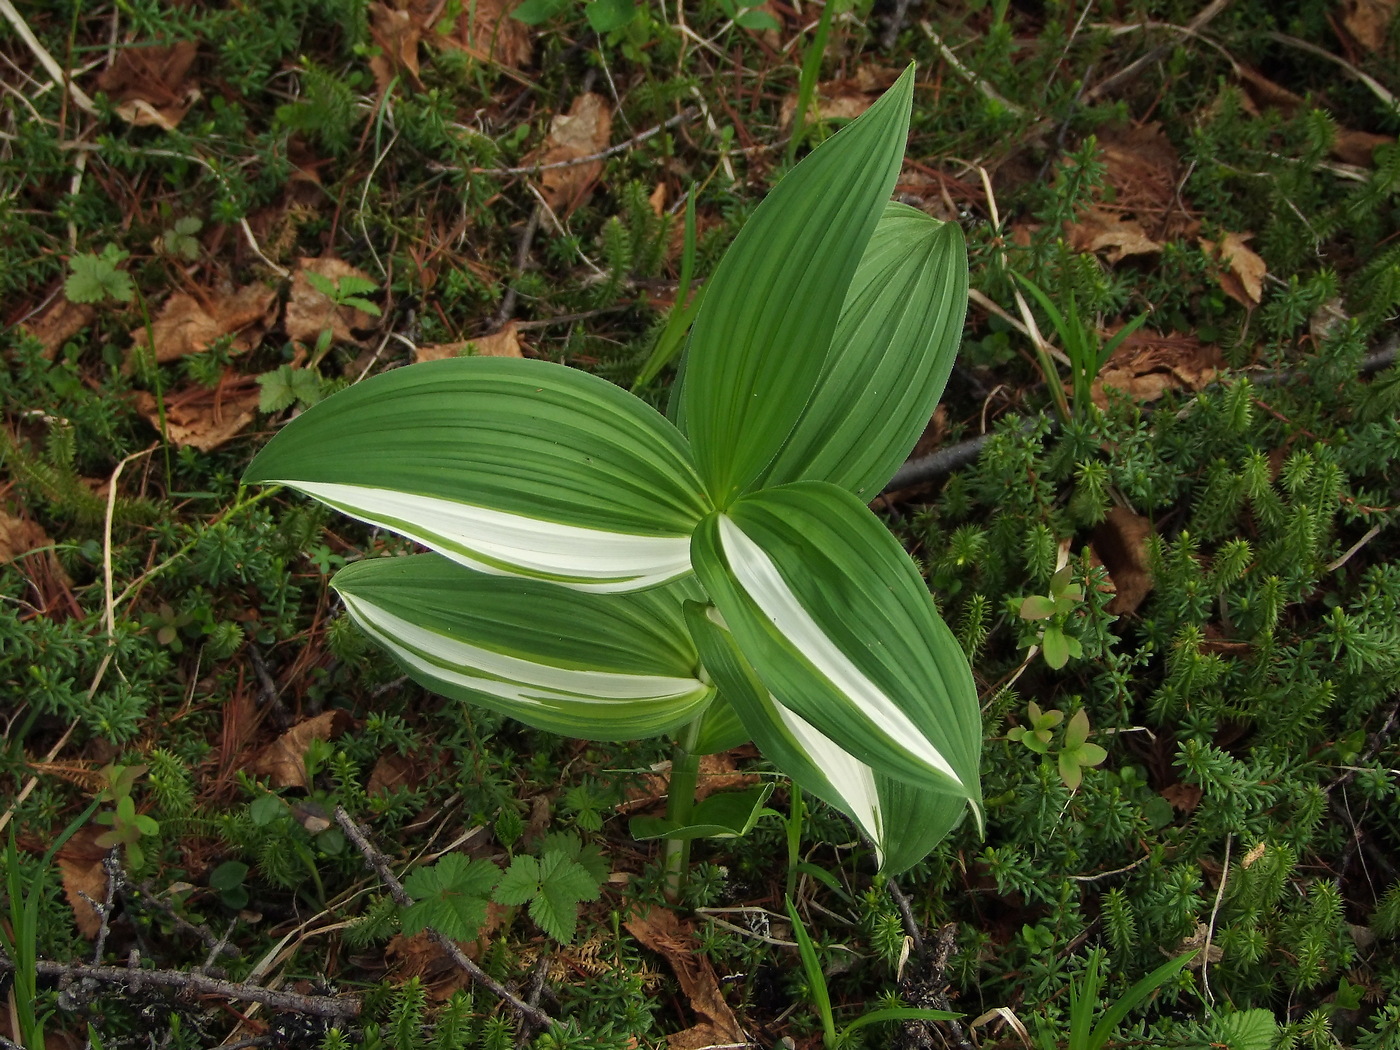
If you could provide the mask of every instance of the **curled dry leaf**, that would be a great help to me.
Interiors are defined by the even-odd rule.
[[[1075,251],[1093,253],[1104,252],[1108,263],[1116,263],[1128,256],[1161,252],[1162,245],[1148,236],[1142,225],[1134,219],[1098,208],[1090,208],[1081,214],[1075,222],[1065,224],[1066,240]]]
[[[402,77],[413,90],[423,90],[418,59],[418,48],[425,28],[414,12],[376,2],[369,5],[370,35],[380,51],[368,60],[380,93],[387,91],[396,76]]]
[[[1343,6],[1342,23],[1347,32],[1359,45],[1372,52],[1381,51],[1385,47],[1390,26],[1397,14],[1397,0],[1346,0]]]
[[[648,911],[624,922],[625,927],[643,946],[662,955],[675,973],[679,985],[694,1011],[705,1019],[693,1027],[667,1038],[670,1050],[697,1050],[701,1047],[747,1045],[741,1026],[722,994],[715,971],[708,958],[699,952],[692,927],[667,909],[652,907]]]
[[[302,258],[298,260],[298,271],[294,274],[283,323],[287,336],[293,341],[314,345],[324,330],[331,330],[334,340],[344,343],[358,343],[353,331],[373,328],[377,322],[371,315],[353,307],[336,305],[330,298],[315,288],[307,277],[308,271],[332,282],[338,282],[348,276],[369,280],[368,274],[331,255],[317,258]]]
[[[338,709],[325,712],[297,724],[286,731],[255,758],[248,768],[254,776],[267,776],[274,787],[293,787],[305,789],[310,786],[304,762],[304,757],[312,741],[334,739],[350,728],[354,721],[347,712]]]
[[[230,349],[235,353],[246,352],[257,345],[276,319],[277,289],[259,284],[251,284],[235,289],[209,293],[198,298],[185,292],[176,292],[169,297],[151,323],[149,339],[154,343],[156,362],[166,363],[188,355],[206,351],[218,340],[231,336]],[[131,331],[134,346],[150,346],[144,326]]]
[[[76,928],[82,936],[89,940],[96,938],[101,927],[100,915],[93,903],[101,904],[106,898],[108,878],[103,863],[107,850],[95,843],[103,829],[96,826],[88,826],[78,830],[58,853],[57,860],[65,896],[72,911]]]
[[[552,119],[550,131],[540,150],[527,162],[545,165],[577,161],[605,150],[610,141],[612,116],[607,100],[597,93],[586,93],[575,98],[568,114],[557,115]],[[554,211],[571,212],[585,200],[603,169],[602,160],[592,160],[563,167],[546,169],[540,173],[540,181],[545,199]]]
[[[203,451],[209,451],[226,443],[238,434],[256,418],[259,402],[259,390],[255,377],[227,373],[221,383],[214,389],[193,387],[168,395],[165,401],[165,432],[170,441],[179,446],[191,446]],[[132,397],[137,409],[156,431],[160,433],[161,421],[154,396],[141,390]]]
[[[198,86],[187,78],[196,58],[198,47],[194,41],[182,41],[167,47],[135,45],[120,49],[111,66],[98,76],[98,87],[113,100],[118,117],[136,126],[156,126],[168,131],[174,129],[201,95]]]
[[[439,20],[432,25],[432,33],[424,33],[424,39],[439,47],[461,50],[480,60],[493,63],[512,69],[520,69],[530,64],[533,51],[532,28],[508,15],[519,5],[520,0],[476,0],[458,5],[444,5],[441,0],[410,0],[409,9],[421,17],[437,19],[446,7],[456,12],[455,21],[449,25]]]
[[[1109,511],[1104,521],[1097,526],[1092,536],[1092,549],[1109,573],[1114,595],[1105,610],[1114,615],[1126,615],[1135,611],[1153,588],[1154,582],[1150,572],[1147,545],[1153,531],[1150,521],[1126,507],[1114,506]]]
[[[1108,404],[1108,389],[1116,390],[1139,402],[1154,402],[1169,390],[1198,390],[1214,380],[1221,364],[1219,348],[1203,344],[1193,336],[1159,334],[1144,328],[1132,333],[1115,351],[1092,385],[1091,395],[1096,405],[1106,408]]]
[[[59,293],[37,317],[25,324],[30,336],[40,342],[43,348],[42,353],[45,359],[53,360],[60,348],[80,331],[91,323],[97,315],[97,307],[89,303],[73,303],[65,296]]]
[[[739,773],[734,751],[701,756],[695,793],[698,802],[717,792],[750,787],[760,782],[761,778],[755,774]],[[664,771],[650,774],[638,784],[628,789],[628,798],[617,807],[620,813],[634,813],[666,798],[669,786],[669,768],[663,766]],[[745,749],[735,749],[741,755]]]
[[[444,344],[419,345],[414,348],[414,357],[416,362],[431,361],[463,356],[522,357],[522,345],[518,336],[517,323],[512,320],[497,332],[471,340],[466,340]]]
[[[1259,304],[1262,297],[1262,281],[1268,270],[1263,259],[1245,244],[1252,234],[1227,233],[1219,244],[1204,238],[1198,240],[1203,251],[1224,266],[1216,272],[1216,279],[1225,293],[1249,309]]]
[[[52,546],[52,541],[36,522],[13,516],[0,506],[0,564],[6,564],[21,556],[33,551]]]

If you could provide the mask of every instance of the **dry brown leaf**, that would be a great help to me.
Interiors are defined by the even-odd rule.
[[[607,148],[610,140],[612,116],[608,101],[597,93],[587,93],[575,99],[568,113],[553,117],[550,131],[541,148],[527,163],[552,164],[570,162],[599,153]],[[540,180],[545,199],[555,211],[571,212],[585,200],[603,169],[601,159],[541,171]]]
[[[1243,65],[1237,65],[1236,70],[1244,84],[1246,95],[1246,109],[1257,115],[1261,110],[1275,109],[1285,116],[1292,116],[1306,102],[1302,97],[1266,77],[1250,67]]]
[[[1198,390],[1215,379],[1221,360],[1218,348],[1203,344],[1193,336],[1159,334],[1144,328],[1134,332],[1125,339],[1102,369],[1091,387],[1092,400],[1101,407],[1108,407],[1108,389],[1117,390],[1138,402],[1152,402],[1169,390]]]
[[[675,974],[680,988],[694,1010],[708,1020],[709,1025],[703,1023],[688,1031],[693,1032],[700,1028],[711,1028],[711,1042],[707,1044],[688,1042],[673,1045],[687,1049],[701,1045],[743,1044],[745,1037],[736,1017],[723,996],[713,967],[708,958],[700,953],[690,925],[682,923],[675,913],[665,909],[653,907],[643,914],[629,919],[623,924],[641,944],[665,958]]]
[[[335,340],[344,343],[359,343],[352,331],[373,328],[377,322],[371,315],[349,306],[339,306],[315,288],[306,277],[307,270],[335,283],[348,276],[370,279],[366,273],[331,255],[317,258],[302,258],[298,260],[298,270],[294,275],[284,317],[284,329],[291,340],[311,345],[329,328]]]
[[[1262,281],[1267,272],[1265,261],[1245,244],[1252,234],[1227,233],[1223,241],[1219,244],[1203,238],[1199,240],[1200,247],[1209,255],[1225,265],[1227,269],[1216,272],[1216,278],[1223,291],[1247,308],[1258,305],[1262,297]]]
[[[510,357],[519,358],[523,356],[516,323],[511,321],[497,332],[471,340],[465,340],[451,343],[422,345],[414,348],[415,362],[440,360],[448,358],[470,356]]]
[[[143,45],[133,45],[120,50],[111,66],[98,76],[98,87],[114,101],[116,115],[135,126],[156,126],[172,131],[201,95],[198,87],[187,78],[197,56],[198,45],[192,41],[182,41],[168,47]]]
[[[1178,782],[1167,787],[1160,792],[1161,796],[1177,810],[1187,813],[1192,812],[1197,806],[1203,796],[1203,791],[1199,786]]]
[[[697,802],[717,792],[752,786],[762,779],[755,774],[739,773],[734,751],[703,755],[699,764],[696,792]],[[620,813],[632,813],[644,809],[666,797],[669,784],[669,769],[649,775],[628,789],[627,799],[617,807]],[[744,749],[735,749],[741,755]]]
[[[57,858],[65,896],[73,913],[75,924],[80,934],[90,940],[97,936],[101,925],[100,915],[91,902],[102,903],[106,898],[108,877],[103,865],[107,850],[96,844],[96,839],[103,829],[96,827],[84,827],[74,834],[59,852]]]
[[[303,758],[312,740],[333,740],[353,724],[353,719],[346,711],[335,709],[305,720],[290,728],[258,755],[248,767],[253,776],[268,776],[274,787],[294,787],[304,789],[310,787]]]
[[[493,62],[515,70],[529,65],[533,52],[533,40],[531,27],[508,15],[519,5],[520,0],[474,0],[454,8],[458,12],[455,23],[449,28],[439,22],[433,25],[431,33],[425,32],[424,39],[436,46],[461,50],[483,61]],[[424,18],[434,17],[445,9],[442,0],[411,0],[410,9]]]
[[[1065,224],[1065,236],[1071,247],[1080,252],[1105,252],[1107,261],[1112,264],[1130,255],[1152,254],[1161,251],[1162,245],[1149,237],[1139,222],[1098,208],[1090,208],[1081,214],[1075,222]]]
[[[806,119],[841,120],[853,120],[869,108],[882,92],[894,83],[898,76],[898,71],[880,66],[863,66],[851,77],[822,82],[817,85],[816,112],[807,114]],[[785,97],[780,108],[780,125],[784,128],[790,127],[798,105],[798,95],[794,93]]]
[[[1186,964],[1189,969],[1200,969],[1205,961],[1213,964],[1222,961],[1224,954],[1223,948],[1212,937],[1209,925],[1203,922],[1198,922],[1194,933],[1180,942],[1179,952],[1195,951],[1198,953]]]
[[[403,76],[414,90],[423,90],[418,59],[418,47],[423,35],[424,27],[411,11],[394,8],[382,3],[375,2],[369,5],[370,35],[381,52],[368,60],[380,93],[387,91],[396,76]]]
[[[1396,141],[1396,137],[1342,128],[1337,133],[1332,145],[1331,152],[1333,156],[1345,163],[1361,167],[1374,167],[1374,150],[1383,145],[1393,145]]]
[[[30,335],[42,344],[44,359],[53,360],[59,350],[65,343],[93,321],[97,314],[97,308],[91,303],[71,303],[65,295],[59,294],[42,313],[25,325]]]
[[[131,331],[134,346],[149,346],[153,340],[157,363],[164,363],[207,350],[218,340],[232,335],[230,349],[235,353],[242,353],[255,347],[275,320],[277,289],[259,284],[251,284],[237,289],[206,294],[200,298],[184,292],[172,293],[151,323],[150,342],[144,326]]]
[[[664,214],[666,196],[666,186],[664,182],[658,182],[648,199],[649,204],[655,216],[660,217]]]
[[[372,797],[381,793],[389,793],[400,788],[412,789],[421,778],[416,763],[406,757],[395,752],[386,752],[379,757],[372,770],[366,788],[366,794]]]
[[[0,564],[5,564],[32,551],[51,546],[53,542],[36,522],[12,516],[0,507]]]
[[[191,446],[203,451],[209,451],[224,444],[237,435],[255,419],[259,403],[259,392],[255,377],[237,376],[229,372],[217,388],[193,387],[168,395],[165,401],[165,432],[170,441],[180,446]],[[140,390],[133,397],[134,404],[155,430],[160,433],[161,421],[154,395]]]
[[[1153,533],[1150,521],[1125,507],[1113,506],[1104,521],[1095,529],[1092,540],[1093,549],[1109,573],[1115,594],[1105,610],[1114,615],[1124,615],[1134,612],[1152,589],[1154,584],[1149,568],[1147,543]]]
[[[1343,5],[1342,23],[1346,30],[1359,45],[1373,52],[1380,51],[1385,47],[1390,25],[1397,13],[1397,0],[1348,0]]]

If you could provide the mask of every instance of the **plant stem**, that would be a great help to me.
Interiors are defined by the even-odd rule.
[[[701,719],[697,718],[686,726],[676,744],[673,756],[668,789],[667,817],[673,827],[683,826],[689,822],[694,807],[700,756],[692,751],[700,735]],[[666,875],[666,896],[673,902],[677,900],[688,869],[691,839],[666,838],[664,842],[664,868]]]
[[[795,782],[791,782],[789,789],[790,809],[786,824],[788,859],[786,891],[787,897],[795,897],[797,877],[797,865],[799,861],[802,827],[805,813],[803,793]]]

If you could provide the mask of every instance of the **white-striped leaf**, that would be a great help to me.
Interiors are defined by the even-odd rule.
[[[480,574],[433,554],[368,560],[343,568],[332,580],[353,620],[394,657],[414,680],[437,693],[490,708],[540,729],[579,739],[628,740],[663,734],[697,717],[711,700],[714,688],[696,677],[698,657],[684,625],[680,597],[667,587],[634,594],[599,594],[537,581]]]
[[[722,507],[753,486],[782,446],[816,387],[852,277],[893,188],[905,149],[913,86],[912,65],[879,101],[797,165],[762,202],[729,247],[710,279],[689,339],[680,416],[693,443],[698,469],[716,505]]]
[[[865,251],[850,286],[823,371],[798,423],[763,476],[767,487],[800,480],[827,480],[869,500],[883,488],[921,437],[943,392],[960,344],[967,302],[968,272],[964,238],[958,225],[939,221],[907,205],[889,202]]]
[[[765,757],[800,787],[847,815],[873,845],[881,870],[896,875],[922,860],[960,820],[968,805],[964,798],[906,783],[877,772],[774,698],[742,655],[731,633],[717,621],[718,612],[688,601],[685,615],[707,671],[744,722],[746,729]]]
[[[696,532],[692,560],[698,577],[731,630],[744,656],[778,702],[873,770],[922,789],[960,797],[980,806],[978,771],[982,726],[976,692],[965,655],[934,607],[923,580],[899,544],[856,496],[826,482],[800,482],[756,493],[707,518]]]
[[[675,579],[689,572],[688,536],[709,508],[683,436],[653,408],[600,378],[549,362],[492,358],[467,358],[420,364],[388,372],[340,392],[291,421],[251,462],[244,481],[287,484],[353,517],[400,533],[478,571],[531,577],[593,590],[635,590]]]

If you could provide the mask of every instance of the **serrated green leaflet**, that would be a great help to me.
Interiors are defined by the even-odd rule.
[[[874,845],[881,870],[896,875],[924,858],[959,820],[966,810],[966,799],[899,781],[876,772],[791,710],[778,703],[746,661],[729,631],[717,621],[718,611],[687,602],[686,617],[707,670],[743,720],[746,730],[766,757],[803,789],[847,815]]]
[[[801,482],[753,494],[707,519],[696,532],[692,556],[697,574],[763,684],[781,704],[875,771],[928,790],[943,792],[980,804],[978,773],[981,727],[975,687],[958,643],[938,615],[921,577],[897,542],[863,504],[846,490],[824,482]]]
[[[687,539],[708,507],[683,438],[657,411],[600,378],[549,362],[472,357],[411,366],[375,377],[313,407],[284,428],[254,459],[243,480],[290,485],[354,517],[398,532],[470,567],[487,572],[522,575],[596,590],[631,590],[666,582],[688,572]]]
[[[634,739],[661,733],[696,717],[710,700],[713,688],[695,678],[697,657],[682,621],[679,599],[666,588],[634,594],[597,594],[534,581],[479,574],[432,554],[361,562],[343,569],[332,581],[353,619],[419,683],[443,695],[479,704],[541,729],[581,739]]]
[[[912,66],[872,107],[796,166],[755,210],[711,276],[688,343],[682,414],[700,473],[716,505],[723,507],[751,486],[777,454],[802,413],[820,376],[847,290],[895,182],[903,154],[913,89]]]
[[[888,202],[850,285],[823,371],[798,423],[763,476],[766,487],[801,480],[826,480],[870,499],[884,487],[915,445],[931,417],[947,381],[961,340],[968,286],[966,251],[961,230],[905,205]]]

